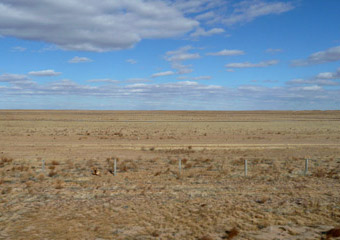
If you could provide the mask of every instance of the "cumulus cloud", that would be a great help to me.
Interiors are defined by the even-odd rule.
[[[177,50],[172,51],[168,51],[166,54],[166,60],[170,61],[171,62],[183,61],[192,59],[196,59],[200,58],[200,57],[199,53],[189,53],[187,51],[193,48],[190,46],[184,46],[186,47],[182,47]]]
[[[37,0],[29,4],[25,1],[3,0],[0,5],[0,34],[4,36],[9,36],[23,39],[41,41],[54,44],[63,49],[81,51],[94,51],[99,52],[130,48],[143,39],[148,39],[165,38],[178,36],[190,31],[199,25],[197,21],[183,16],[183,13],[177,8],[164,1],[130,0],[102,1],[86,0],[51,1]]]
[[[202,28],[198,27],[200,28],[197,28],[195,32],[191,33],[190,36],[195,38],[203,36],[204,37],[211,36],[216,34],[220,34],[224,32],[225,32],[225,30],[221,28],[215,28],[208,30],[207,31]]]
[[[264,61],[257,63],[244,62],[242,63],[234,63],[226,64],[225,66],[228,68],[251,68],[266,67],[278,64],[279,61],[277,60],[272,60],[268,61]]]
[[[234,9],[232,14],[221,21],[227,25],[232,25],[240,23],[246,23],[252,21],[257,18],[262,16],[276,14],[280,14],[294,9],[293,3],[289,2],[277,2],[279,1],[271,2],[267,2],[259,0],[248,0],[240,2],[234,5]]]
[[[86,57],[81,57],[75,56],[75,57],[69,60],[68,62],[71,63],[79,63],[92,62],[93,60]]]
[[[244,51],[240,50],[231,50],[225,49],[223,50],[222,50],[218,52],[211,53],[207,53],[207,55],[216,56],[231,56],[244,55],[245,53]]]
[[[136,60],[132,59],[128,59],[125,61],[131,64],[135,64],[138,62]]]
[[[48,69],[49,70],[33,71],[32,71],[27,74],[34,76],[42,77],[47,76],[57,76],[61,75],[61,72],[55,72],[54,70]]]
[[[340,79],[340,68],[339,68],[334,72],[326,72],[320,73],[315,77],[318,79]]]
[[[171,51],[166,52],[165,57],[165,59],[171,63],[172,68],[177,70],[176,74],[184,74],[191,73],[193,70],[190,65],[184,65],[182,62],[187,60],[198,59],[202,57],[197,53],[191,53],[187,51],[194,49],[193,48],[192,46],[185,46],[178,49]]]
[[[130,78],[126,80],[125,81],[125,82],[130,83],[140,83],[151,82],[151,80],[143,78]]]
[[[209,0],[177,0],[173,1],[170,1],[171,5],[173,6],[182,12],[186,14],[199,13],[212,9],[226,5],[226,2],[223,0],[215,0],[213,1]]]
[[[326,51],[321,51],[311,54],[307,59],[301,60],[296,60],[292,61],[292,65],[295,66],[304,66],[309,65],[326,63],[331,62],[339,61],[340,59],[340,46],[336,46],[336,47],[331,48],[324,50]]]
[[[204,76],[192,77],[184,76],[180,76],[175,79],[182,80],[188,80],[195,81],[204,80],[208,80],[212,79],[212,76]]]
[[[107,109],[111,109],[112,103],[118,102],[117,106],[121,109],[200,109],[215,110],[266,109],[338,109],[340,102],[340,89],[333,87],[323,88],[317,85],[305,86],[292,86],[270,87],[258,85],[245,85],[232,88],[217,85],[203,84],[193,81],[184,81],[158,84],[152,83],[136,83],[127,85],[121,84],[112,84],[93,86],[77,83],[71,80],[66,79],[44,84],[32,84],[20,85],[20,82],[29,82],[30,80],[26,75],[14,74],[4,74],[0,76],[0,82],[9,83],[0,87],[0,94],[6,98],[6,104],[4,101],[0,102],[0,106],[4,108],[9,107],[7,99],[11,99],[18,104],[14,106],[20,106],[24,98],[26,103],[28,95],[30,100],[39,95],[39,102],[44,98],[45,108],[56,108],[55,101],[56,98],[63,99],[65,95],[70,96],[76,101],[68,102],[67,105],[58,105],[57,108],[89,108],[100,109],[99,100]],[[28,101],[30,109],[38,106],[33,102]],[[88,103],[92,102],[94,96],[96,100],[90,107],[86,104],[84,107],[84,101]],[[48,104],[49,97],[55,99]]]
[[[161,72],[152,74],[151,78],[152,77],[153,78],[166,76],[170,76],[176,74],[172,71],[164,71],[166,72]]]
[[[309,84],[321,86],[335,86],[340,84],[336,82],[331,80],[321,79],[292,79],[292,80],[285,82],[289,85],[304,85]]]
[[[311,85],[313,86],[304,86],[292,88],[291,90],[296,91],[319,91],[324,89],[320,86],[316,85]]]
[[[209,12],[205,12],[196,16],[195,19],[198,20],[207,20],[212,19],[216,17],[216,13],[213,11],[207,11]]]
[[[340,79],[340,68],[339,68],[334,72],[324,72],[320,73],[313,77],[309,79],[300,79],[302,78],[297,79],[293,79],[289,81],[285,82],[289,85],[306,85],[306,84],[322,86],[335,86],[340,85],[340,83],[333,80]]]
[[[12,47],[11,51],[14,52],[23,52],[27,50],[26,48],[19,46],[14,46],[16,47]]]
[[[273,54],[283,52],[283,50],[281,49],[276,49],[268,48],[268,50],[267,48],[265,52],[268,53]]]
[[[108,83],[113,84],[121,82],[119,80],[107,79],[90,79],[92,80],[87,80],[87,82],[94,83]]]
[[[33,85],[37,84],[28,77],[28,76],[21,74],[3,74],[1,75],[0,76],[0,82],[8,83],[17,86],[23,86]]]

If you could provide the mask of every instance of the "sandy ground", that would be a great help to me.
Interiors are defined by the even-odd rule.
[[[268,112],[130,111],[9,111],[1,110],[0,115],[0,239],[233,239],[327,239],[321,232],[340,226],[340,111]],[[110,174],[114,168],[114,159],[117,159],[117,175]],[[244,177],[244,163],[246,159],[248,164],[248,175]],[[305,175],[305,159],[309,159],[308,171]],[[181,171],[179,171],[179,159],[181,159]],[[100,172],[94,176],[94,169]]]

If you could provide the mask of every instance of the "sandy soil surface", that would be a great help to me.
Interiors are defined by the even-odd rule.
[[[340,225],[340,111],[267,112],[263,111],[251,112],[151,111],[37,111],[1,110],[0,115],[0,239],[232,239],[326,239],[324,232]],[[117,175],[113,176],[115,158],[117,162]],[[244,177],[244,165],[247,159],[248,173]],[[309,159],[307,174],[305,170],[305,159]],[[179,168],[179,159],[181,159],[181,172]]]

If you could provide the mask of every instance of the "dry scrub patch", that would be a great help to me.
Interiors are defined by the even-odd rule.
[[[339,112],[296,112],[259,113],[243,112],[235,113],[219,112],[77,112],[7,111],[0,114],[1,126],[0,143],[2,147],[0,157],[0,239],[264,239],[320,239],[340,223],[340,148],[337,143],[340,135]],[[305,158],[310,158],[308,174],[304,174]],[[248,161],[248,177],[244,176],[244,160]],[[115,159],[117,164],[117,176],[113,175]],[[179,173],[179,159],[183,167]],[[42,158],[47,165],[42,169]]]

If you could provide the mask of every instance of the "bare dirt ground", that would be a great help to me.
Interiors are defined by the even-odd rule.
[[[132,111],[2,111],[0,113],[0,239],[231,239],[327,239],[320,233],[340,225],[340,111],[266,112]],[[117,176],[112,175],[114,159],[118,159]],[[244,160],[248,161],[248,177],[244,176]],[[310,159],[308,173],[304,174],[306,157]],[[179,159],[182,159],[182,169],[179,173]],[[92,175],[94,167],[100,175]]]

